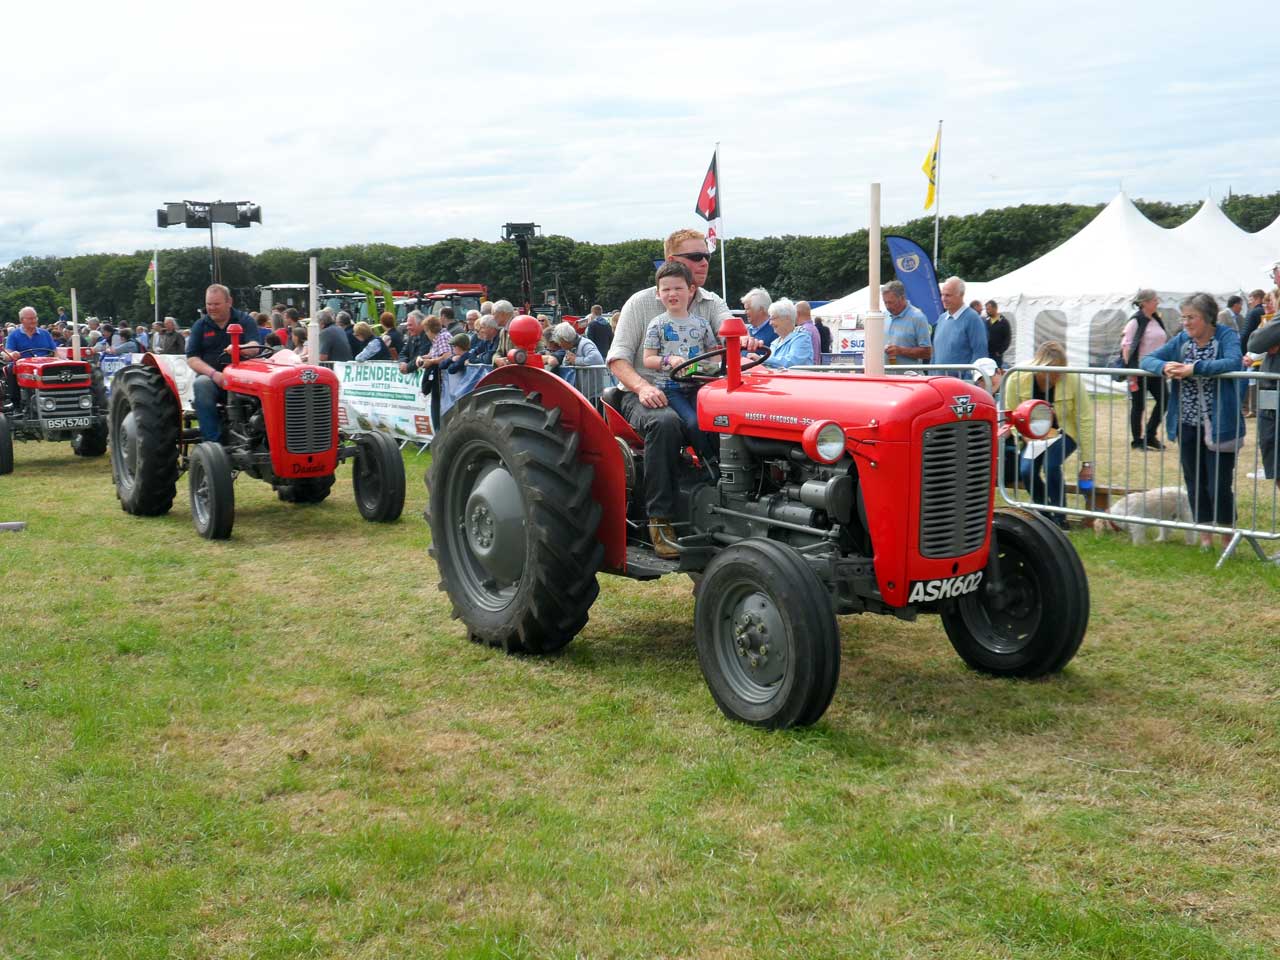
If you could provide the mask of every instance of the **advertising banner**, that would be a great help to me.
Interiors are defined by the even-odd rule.
[[[859,324],[858,317],[852,313],[835,318],[836,332],[835,341],[833,345],[833,352],[846,355],[848,359],[844,362],[851,362],[856,365],[862,365],[865,361],[866,332]]]
[[[130,362],[130,356],[103,355],[100,359],[100,367],[103,375],[105,387],[109,396],[111,390],[112,382],[115,373]]]
[[[346,432],[383,432],[398,441],[406,440],[421,444],[428,444],[433,436],[428,397],[421,393],[421,371],[401,375],[397,363],[367,362],[333,362],[332,367],[339,381],[339,428]]]

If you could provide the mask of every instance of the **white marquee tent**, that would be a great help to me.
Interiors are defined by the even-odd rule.
[[[1161,228],[1150,221],[1121,192],[1098,216],[1068,240],[1035,261],[990,282],[968,284],[965,300],[995,299],[1014,324],[1014,358],[1027,361],[1040,343],[1052,339],[1065,343],[1072,364],[1103,365],[1118,348],[1122,328],[1133,309],[1130,299],[1140,286],[1158,290],[1165,325],[1171,332],[1178,327],[1177,301],[1190,292],[1208,291],[1224,305],[1228,295],[1267,286],[1265,267],[1280,258],[1280,219],[1258,233],[1249,234],[1234,225],[1214,202],[1208,199],[1191,219],[1174,229]],[[836,321],[865,313],[870,307],[866,288],[816,309],[815,314]]]

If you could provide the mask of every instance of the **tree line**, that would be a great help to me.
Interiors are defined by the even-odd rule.
[[[301,250],[276,248],[254,255],[228,249],[219,250],[221,274],[242,308],[257,308],[257,287],[274,283],[306,283],[310,256],[318,258],[321,284],[336,289],[327,267],[343,260],[385,279],[397,289],[433,290],[437,283],[483,282],[495,297],[518,298],[520,273],[517,249],[509,242],[454,238],[423,245],[364,244]],[[30,303],[47,319],[60,306],[70,307],[70,289],[76,288],[80,315],[133,323],[150,321],[153,309],[144,279],[152,252],[138,251],[130,254],[90,254],[72,257],[26,256],[0,268],[0,319],[13,320],[21,306]],[[764,286],[774,296],[823,300],[837,298],[868,283],[868,239],[866,229],[838,236],[793,236],[731,239],[727,263],[728,299],[734,305],[751,287]],[[971,281],[987,281],[1037,259],[1079,231],[1102,209],[1102,205],[1028,204],[942,218],[939,275],[955,274]],[[543,290],[557,289],[565,310],[583,312],[594,302],[617,308],[635,291],[652,284],[653,261],[662,257],[662,238],[596,244],[552,234],[531,243],[534,302],[541,302]],[[189,325],[203,303],[203,292],[210,280],[210,252],[203,247],[160,250],[159,311]],[[1221,204],[1225,214],[1243,229],[1254,233],[1280,216],[1279,192],[1263,196],[1233,195]],[[1162,227],[1175,227],[1194,214],[1199,202],[1176,204],[1134,201],[1146,216]],[[908,237],[930,250],[933,242],[933,218],[924,217],[883,230]],[[719,293],[719,253],[712,265],[708,284]],[[881,276],[893,276],[887,250],[882,251]]]

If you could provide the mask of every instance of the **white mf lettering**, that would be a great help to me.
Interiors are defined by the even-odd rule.
[[[976,591],[983,577],[983,570],[971,574],[948,578],[914,582],[908,599],[908,603],[926,602],[957,597]]]

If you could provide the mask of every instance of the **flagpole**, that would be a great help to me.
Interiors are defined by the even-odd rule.
[[[156,248],[153,257],[154,270],[153,275],[154,318],[156,324],[160,324],[159,297],[159,279],[158,256],[158,248]]]
[[[942,119],[938,123],[937,146],[935,157],[934,184],[935,192],[935,225],[933,251],[934,268],[938,271],[939,263],[938,256],[939,248],[940,202],[941,137]]]
[[[719,218],[722,232],[723,230],[722,176],[718,155],[721,143],[717,141],[715,147],[716,167],[716,183],[717,205],[721,213]],[[728,302],[726,264],[727,242],[727,236],[720,236],[721,252],[722,296]]]

